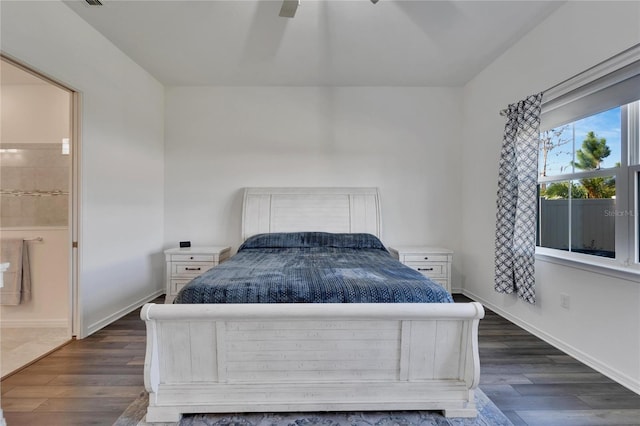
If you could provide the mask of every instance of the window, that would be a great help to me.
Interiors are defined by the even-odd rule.
[[[572,87],[563,94],[543,103],[538,166],[538,220],[537,245],[542,248],[565,252],[563,257],[576,258],[596,263],[609,262],[625,266],[640,266],[640,227],[638,221],[638,205],[640,196],[640,50],[637,46],[634,53],[626,52],[628,60],[621,67],[619,58],[615,61],[618,65],[611,71],[611,65],[604,63],[589,71],[596,75],[586,83]]]
[[[618,212],[616,208],[616,178],[620,172],[622,113],[627,107],[618,107],[548,130],[541,132],[539,147],[539,221],[538,246],[611,258],[615,258],[615,222]]]

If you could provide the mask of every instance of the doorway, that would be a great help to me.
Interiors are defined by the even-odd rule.
[[[73,334],[74,303],[73,288],[74,254],[72,248],[75,218],[74,175],[75,166],[74,119],[74,92],[2,56],[0,62],[0,239],[2,243],[1,264],[14,263],[3,275],[3,286],[0,290],[0,377],[6,377],[70,341]]]

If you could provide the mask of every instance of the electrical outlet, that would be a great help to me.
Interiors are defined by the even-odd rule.
[[[570,309],[570,296],[567,294],[565,294],[561,293],[560,298],[560,303],[561,307],[566,309]]]

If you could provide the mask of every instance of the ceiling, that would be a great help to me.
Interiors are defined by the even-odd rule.
[[[375,4],[368,0],[302,0],[294,18],[279,17],[282,1],[260,0],[223,1],[219,0],[176,1],[164,0],[102,0],[103,6],[90,6],[83,0],[70,0],[65,3],[92,26],[165,85],[278,86],[462,86],[561,5],[562,1],[443,1],[423,0],[404,1],[382,0]]]

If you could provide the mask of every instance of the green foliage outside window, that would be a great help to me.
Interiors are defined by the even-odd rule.
[[[602,161],[611,154],[611,149],[607,146],[605,138],[599,138],[596,136],[594,131],[589,131],[582,144],[582,148],[576,151],[576,157],[579,161],[573,162],[573,165],[580,170],[599,170],[601,166]]]
[[[569,182],[559,182],[541,186],[541,191],[540,196],[549,199],[565,199],[570,197],[575,199],[584,198],[596,199],[611,198],[616,195],[615,182],[615,177],[596,177],[581,179],[579,184],[573,183],[569,187]],[[598,138],[594,131],[590,131],[584,140],[581,148],[576,151],[576,160],[571,163],[575,168],[586,171],[591,170],[599,170],[603,160],[611,154],[611,150],[607,145],[605,138]],[[619,167],[620,163],[615,164]]]

